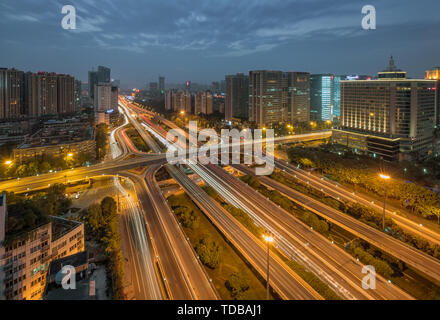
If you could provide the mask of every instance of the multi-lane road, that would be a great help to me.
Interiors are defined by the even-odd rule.
[[[328,220],[382,250],[405,262],[409,265],[421,271],[433,279],[440,282],[440,261],[376,229],[358,220],[347,215],[297,191],[287,187],[283,184],[265,176],[259,176],[259,179],[265,184],[281,192],[298,204]],[[239,170],[247,174],[254,174],[254,171],[242,165],[233,165]]]

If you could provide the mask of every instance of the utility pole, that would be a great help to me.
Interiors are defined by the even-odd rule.
[[[269,300],[270,298],[270,287],[269,283],[270,279],[270,245],[273,241],[274,240],[272,235],[271,234],[271,233],[266,234],[268,235],[263,235],[263,237],[267,244],[267,269],[266,288],[266,299]]]

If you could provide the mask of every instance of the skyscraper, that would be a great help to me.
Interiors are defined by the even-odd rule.
[[[233,117],[242,119],[247,120],[249,117],[249,76],[245,75],[241,73],[234,75],[228,75],[225,77],[226,85],[225,113],[225,121],[231,121]],[[218,81],[215,86],[219,86]]]
[[[103,83],[109,83],[111,80],[111,69],[103,66],[98,66],[97,76],[98,82]]]
[[[340,117],[340,105],[341,95],[340,82],[343,78],[343,76],[334,76],[333,89],[333,116],[336,117]]]
[[[256,122],[260,126],[285,122],[289,122],[296,123],[309,121],[310,101],[310,74],[306,72],[293,72],[271,71],[263,70],[261,71],[250,71],[249,82],[249,120]]]
[[[286,121],[289,121],[293,123],[301,123],[308,122],[310,118],[310,74],[306,72],[287,72],[283,74],[284,81],[283,86],[283,93],[284,95],[283,99],[284,111],[287,113],[285,117]]]
[[[283,81],[283,73],[280,71],[258,70],[249,72],[249,120],[254,122],[259,126],[278,123],[284,120],[284,111],[282,103],[283,91],[282,87]]]
[[[312,74],[310,77],[310,119],[317,121],[324,121],[333,119],[334,98],[334,74]]]
[[[95,101],[95,86],[99,83],[110,83],[111,79],[111,69],[103,66],[98,66],[98,71],[89,71],[88,76],[89,93],[89,97],[92,102]]]

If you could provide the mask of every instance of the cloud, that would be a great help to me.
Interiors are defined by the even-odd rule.
[[[180,27],[183,26],[189,26],[192,24],[205,22],[207,21],[207,17],[204,15],[199,13],[191,12],[190,11],[190,15],[184,18],[179,18],[176,23],[176,25]]]
[[[26,14],[9,14],[5,16],[7,17],[6,18],[13,21],[28,22],[39,22],[39,19],[33,16]]]

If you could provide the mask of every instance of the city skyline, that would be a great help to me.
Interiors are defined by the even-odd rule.
[[[36,71],[40,69],[70,74],[83,81],[87,81],[87,72],[97,65],[105,65],[111,68],[115,79],[121,79],[121,88],[144,87],[160,75],[165,76],[168,83],[180,83],[190,80],[194,83],[206,84],[223,79],[225,75],[262,69],[275,70],[304,71],[313,73],[354,74],[375,74],[385,66],[386,58],[393,54],[397,64],[407,71],[410,78],[422,78],[425,70],[436,65],[435,54],[440,46],[434,39],[440,22],[435,20],[437,1],[426,1],[423,7],[413,3],[369,1],[377,10],[377,30],[363,30],[361,26],[363,1],[336,4],[323,1],[264,1],[253,4],[233,4],[228,1],[218,2],[190,2],[172,6],[148,1],[124,4],[117,4],[113,1],[76,1],[77,30],[64,30],[61,26],[63,2],[53,1],[43,5],[21,0],[14,3],[2,4],[0,30],[2,49],[0,56],[2,67]],[[22,48],[32,45],[32,60],[29,60],[29,51]],[[423,51],[416,49],[423,46]]]

